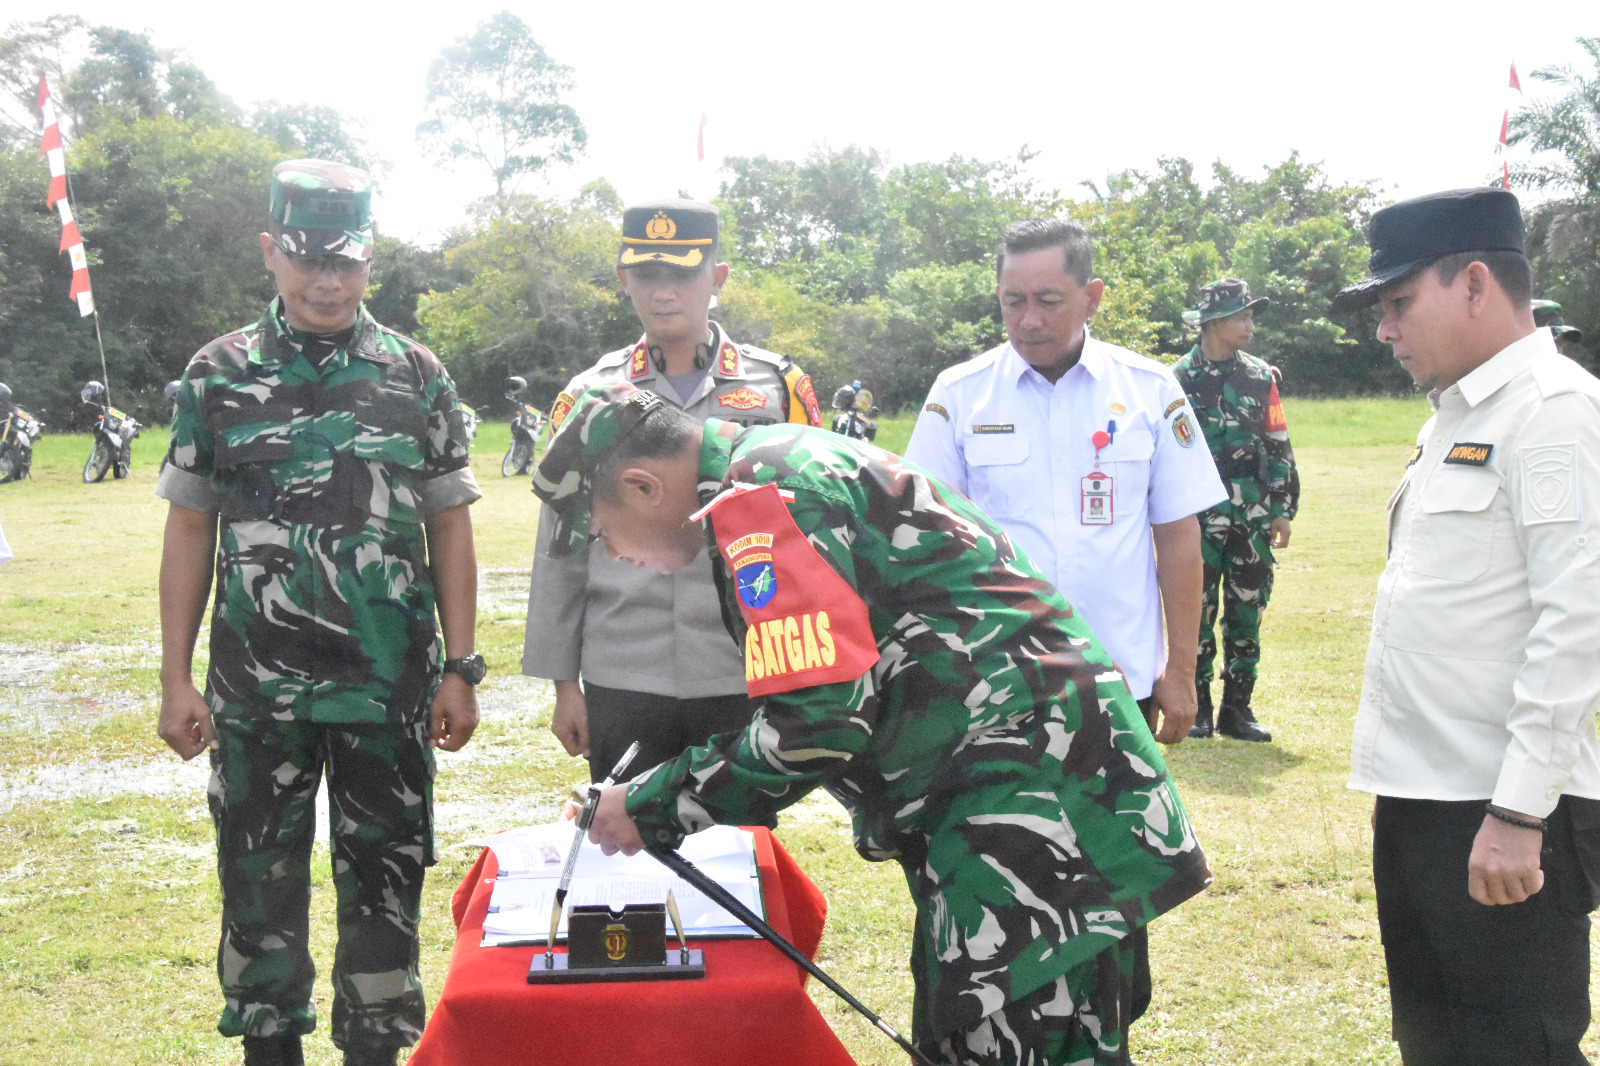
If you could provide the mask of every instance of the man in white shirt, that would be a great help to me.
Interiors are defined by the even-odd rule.
[[[1080,226],[1060,219],[1035,217],[1008,226],[997,253],[997,289],[1009,342],[939,374],[916,424],[905,457],[975,501],[1063,594],[1108,649],[1160,742],[1179,743],[1188,733],[1197,712],[1195,680],[1203,567],[1198,513],[1228,498],[1184,392],[1168,368],[1148,358],[1090,337],[1087,325],[1100,303],[1104,282],[1092,276],[1092,241]],[[1146,937],[1142,928],[1133,941],[1135,959],[1133,1019],[1141,1015],[1151,999]]]
[[[1600,750],[1593,725],[1600,670],[1600,382],[1556,351],[1549,332],[1534,327],[1521,210],[1509,190],[1480,188],[1433,194],[1384,208],[1371,221],[1371,277],[1339,294],[1337,310],[1383,304],[1379,335],[1435,406],[1389,505],[1388,563],[1380,581],[1353,744],[1350,788],[1374,793],[1374,879],[1389,976],[1394,1036],[1405,1064],[1587,1064],[1578,1044],[1589,1023],[1589,921],[1600,864]]]

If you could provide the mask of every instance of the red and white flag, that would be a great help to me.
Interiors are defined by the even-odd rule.
[[[95,310],[83,242],[69,202],[63,149],[58,122],[46,79],[42,75],[38,95],[38,109],[43,130],[40,151],[47,158],[51,177],[46,206],[55,206],[63,226],[60,251],[69,255],[73,270],[69,296],[77,301],[81,317],[93,314]]]
[[[1502,187],[1510,190],[1508,160],[1504,159],[1508,145],[1509,119],[1509,104],[1503,113],[1497,150],[1502,158]],[[1513,61],[1510,66],[1509,89],[1514,90],[1520,95],[1522,91],[1519,78]]]

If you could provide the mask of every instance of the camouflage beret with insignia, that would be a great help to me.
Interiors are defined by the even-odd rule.
[[[533,490],[553,512],[554,524],[549,549],[553,556],[566,556],[581,550],[592,540],[591,525],[593,477],[609,451],[648,416],[666,403],[656,394],[623,382],[592,386],[578,395],[549,443],[544,457],[533,472]]]
[[[371,210],[371,179],[365,171],[343,164],[317,159],[296,159],[275,165],[269,191],[269,234],[285,253],[296,256],[335,255],[363,261],[372,258],[374,238]]]
[[[1239,278],[1225,278],[1207,285],[1202,289],[1198,309],[1183,312],[1182,318],[1186,324],[1193,326],[1247,310],[1252,310],[1269,304],[1269,298],[1251,299],[1248,283]]]

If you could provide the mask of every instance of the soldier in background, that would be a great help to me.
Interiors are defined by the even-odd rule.
[[[593,780],[602,780],[631,742],[640,741],[639,767],[663,761],[715,734],[744,726],[751,715],[741,656],[727,636],[703,552],[684,573],[665,575],[612,559],[601,549],[553,559],[546,550],[552,519],[544,513],[533,562],[522,672],[554,681],[556,705],[551,728],[571,756],[587,756]],[[789,358],[733,341],[708,315],[728,275],[728,264],[719,262],[719,215],[712,205],[674,198],[626,208],[616,272],[645,329],[636,344],[607,354],[569,383],[551,410],[550,431],[554,436],[578,394],[591,385],[624,381],[651,391],[702,420],[712,416],[748,425],[788,422],[817,426],[821,418],[810,378]]]
[[[1260,657],[1260,622],[1272,591],[1274,552],[1287,547],[1298,504],[1299,483],[1286,423],[1276,386],[1277,369],[1242,350],[1254,335],[1253,311],[1269,302],[1264,298],[1252,300],[1245,281],[1228,277],[1203,288],[1198,309],[1184,313],[1185,322],[1201,327],[1201,341],[1172,368],[1193,406],[1208,447],[1229,492],[1228,500],[1201,513],[1204,594],[1196,675],[1198,712],[1189,736],[1203,738],[1213,736],[1212,685],[1217,648],[1215,629],[1221,588],[1224,692],[1214,731],[1239,740],[1269,742],[1272,734],[1256,721],[1250,703]]]
[[[1549,328],[1553,337],[1558,354],[1566,354],[1564,345],[1581,343],[1583,335],[1580,330],[1565,323],[1561,304],[1555,301],[1543,299],[1537,299],[1532,301],[1534,323],[1537,328]]]
[[[432,811],[433,750],[462,748],[478,721],[475,687],[485,667],[474,651],[476,568],[469,504],[481,495],[467,466],[467,439],[453,383],[432,352],[376,323],[362,305],[373,247],[369,176],[354,168],[315,159],[279,163],[271,180],[269,231],[259,237],[279,292],[258,324],[210,342],[190,362],[177,393],[170,448],[156,493],[170,502],[160,572],[162,643],[160,736],[186,760],[209,749],[212,773],[207,795],[216,829],[223,912],[217,971],[226,1002],[217,1029],[243,1041],[246,1066],[300,1066],[301,1037],[316,1027],[308,917],[315,795],[326,771],[339,935],[333,965],[332,1039],[348,1066],[390,1066],[423,1032],[425,1008],[418,970],[418,919],[425,868],[434,862]],[[192,682],[192,655],[215,567],[217,579],[205,694]]]
[[[666,572],[681,572],[713,542],[715,580],[756,709],[752,720],[604,792],[590,834],[607,852],[640,850],[645,841],[671,847],[712,823],[773,825],[777,812],[822,786],[851,812],[857,851],[871,861],[899,860],[915,903],[913,1039],[931,1059],[954,1063],[1126,1063],[1135,931],[1201,890],[1211,876],[1160,753],[1124,680],[1084,620],[997,525],[965,497],[897,457],[845,436],[788,425],[748,427],[696,418],[624,383],[584,392],[535,473],[534,484],[552,518],[548,547],[556,554],[599,550]]]

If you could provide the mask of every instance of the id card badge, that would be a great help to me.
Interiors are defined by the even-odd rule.
[[[1108,475],[1098,471],[1081,478],[1081,525],[1111,525],[1113,521],[1113,479]]]

